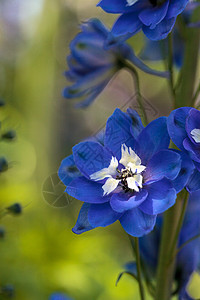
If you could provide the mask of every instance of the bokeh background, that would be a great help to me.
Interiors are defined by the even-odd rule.
[[[55,292],[61,292],[76,300],[139,300],[137,285],[131,277],[124,275],[116,288],[115,282],[125,263],[133,259],[128,237],[118,223],[104,229],[100,228],[79,236],[74,235],[71,230],[74,225],[81,205],[79,201],[63,195],[63,186],[59,184],[56,174],[62,159],[71,153],[71,147],[83,139],[98,132],[105,124],[107,118],[117,107],[124,108],[131,106],[138,109],[134,94],[134,86],[130,74],[126,71],[121,71],[110,83],[106,89],[88,109],[78,110],[74,108],[74,102],[62,98],[62,90],[68,84],[63,74],[67,67],[66,56],[69,52],[69,43],[78,31],[78,25],[83,20],[93,17],[99,17],[109,26],[115,18],[102,12],[94,0],[0,0],[0,97],[7,104],[0,109],[1,133],[11,129],[18,133],[14,141],[0,141],[0,157],[5,156],[9,164],[8,170],[0,174],[0,214],[4,213],[5,208],[16,202],[22,204],[22,213],[15,216],[8,214],[0,219],[0,229],[5,231],[4,237],[0,238],[0,286],[6,293],[0,295],[0,299],[7,299],[11,298],[19,300],[46,300]],[[145,105],[150,120],[161,115],[167,115],[171,106],[166,80],[155,78],[139,72]],[[199,287],[200,279],[196,273],[189,289],[196,297],[200,297]],[[142,34],[129,41],[138,54],[143,44]],[[156,68],[163,69],[162,64],[155,64]]]

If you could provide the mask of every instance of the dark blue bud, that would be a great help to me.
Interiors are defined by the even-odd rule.
[[[0,226],[0,238],[4,238],[5,234],[5,230],[4,227]]]
[[[14,287],[10,284],[8,284],[4,286],[0,289],[0,294],[1,294],[6,297],[11,298],[14,296]]]
[[[2,99],[0,99],[0,107],[4,106],[5,105],[5,101]]]
[[[16,136],[16,132],[14,130],[10,130],[8,131],[3,134],[2,133],[2,138],[8,140],[13,140]]]
[[[15,215],[17,215],[21,214],[22,210],[22,208],[21,204],[17,203],[16,203],[12,205],[8,207],[7,206],[7,210],[11,213]]]
[[[0,157],[0,172],[2,172],[7,171],[8,167],[8,163],[4,157]]]

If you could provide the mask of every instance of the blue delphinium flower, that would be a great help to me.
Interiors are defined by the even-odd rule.
[[[200,172],[200,111],[194,108],[188,107],[182,107],[172,111],[168,118],[168,130],[170,137],[176,146],[183,151],[188,153],[195,163],[196,167]]]
[[[133,35],[142,29],[144,33],[149,39],[154,40],[160,40],[166,38],[169,33],[172,29],[175,23],[177,17],[185,8],[189,1],[190,0],[101,0],[98,5],[104,10],[109,13],[114,13],[121,14],[115,23],[112,29],[112,34],[115,36],[124,36],[125,39]]]
[[[144,128],[139,116],[135,111],[128,109],[127,114],[117,108],[107,122],[103,144],[93,141],[88,141],[82,142],[73,147],[73,155],[63,160],[58,174],[63,183],[67,185],[66,192],[73,197],[84,202],[76,224],[72,231],[78,234],[96,227],[105,227],[119,220],[126,232],[133,236],[139,237],[151,231],[155,224],[157,214],[162,213],[175,203],[176,193],[183,189],[193,168],[185,162],[181,164],[184,159],[179,153],[168,149],[170,139],[167,130],[167,121],[166,117],[161,117],[153,121]],[[70,165],[77,174],[74,177],[68,173]],[[182,167],[186,170],[181,173]]]
[[[198,270],[200,263],[200,238],[197,238],[183,247],[180,251],[177,256],[175,270],[175,280],[177,284],[177,292],[179,296],[179,300],[191,300],[192,298],[188,295],[187,288],[188,283],[193,272]],[[148,275],[151,279],[155,278],[158,261],[159,249],[161,235],[162,221],[162,217],[159,217],[154,230],[147,236],[142,237],[140,240],[140,252],[142,261]],[[180,247],[187,241],[200,233],[200,220],[199,216],[200,212],[200,190],[197,191],[192,193],[191,192],[186,213],[182,229],[179,238],[178,247]],[[132,269],[135,273],[135,264],[132,264]],[[130,263],[129,268],[130,270]]]
[[[177,147],[189,156],[193,161],[196,168],[192,174],[187,184],[187,188],[190,193],[199,189],[200,189],[200,111],[194,108],[188,107],[183,107],[172,111],[168,118],[167,126],[169,134],[171,139]]]
[[[72,85],[65,88],[63,92],[63,96],[70,99],[78,98],[82,100],[77,106],[81,107],[85,107],[91,104],[91,103],[101,92],[116,73],[119,70],[124,67],[123,61],[128,60],[143,71],[151,74],[164,77],[168,77],[168,72],[160,72],[151,69],[147,66],[139,59],[135,55],[131,47],[124,43],[118,43],[110,49],[105,49],[104,44],[110,32],[98,19],[91,19],[81,25],[81,32],[71,41],[70,48],[71,52],[67,59],[68,63],[69,69],[65,74],[68,80],[72,81]]]

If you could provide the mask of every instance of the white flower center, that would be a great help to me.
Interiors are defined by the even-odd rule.
[[[121,148],[121,158],[119,162],[116,157],[112,157],[109,167],[101,170],[90,175],[91,180],[99,181],[107,178],[106,183],[102,186],[104,193],[104,195],[108,195],[112,192],[120,185],[122,189],[126,192],[130,190],[135,190],[133,191],[139,192],[139,188],[142,188],[143,177],[142,177],[141,173],[147,168],[141,164],[141,160],[133,150],[129,146],[129,149],[124,143]],[[119,163],[125,167],[120,170],[118,168]]]
[[[126,0],[127,4],[127,6],[131,6],[137,2],[139,0]]]
[[[191,132],[192,137],[196,143],[200,143],[200,129],[193,129]]]

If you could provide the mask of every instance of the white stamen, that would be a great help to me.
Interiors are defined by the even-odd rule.
[[[111,177],[116,174],[116,170],[118,166],[118,163],[117,158],[113,157],[112,158],[110,164],[108,168],[105,168],[90,175],[90,178],[93,180],[97,181],[105,179],[107,177]]]
[[[193,129],[191,132],[192,137],[196,143],[200,143],[200,129]]]
[[[147,168],[141,164],[141,160],[135,152],[130,147],[128,148],[124,143],[121,147],[121,158],[119,162],[116,157],[112,157],[109,167],[105,168],[90,175],[90,179],[97,181],[102,180],[108,178],[102,187],[104,192],[103,194],[104,196],[109,194],[115,190],[118,187],[119,183],[122,188],[126,191],[133,190],[139,193],[139,188],[142,188],[143,176],[139,173],[141,173]],[[120,162],[124,167],[119,170],[117,169]]]
[[[139,189],[137,185],[136,186],[136,181],[134,177],[129,177],[126,179],[128,186],[128,188],[137,191],[135,192],[139,192]]]
[[[139,173],[140,173],[146,169],[146,167],[142,165],[141,164],[141,160],[137,155],[131,148],[131,147],[128,148],[124,143],[121,147],[121,152],[122,154],[121,159],[122,160],[118,161],[126,167],[129,167],[133,173],[136,173],[136,169],[138,174]]]
[[[137,2],[139,0],[126,0],[127,4],[127,6],[131,6]]]
[[[104,192],[103,196],[104,194],[104,196],[109,194],[113,191],[115,190],[118,185],[120,181],[121,180],[117,180],[113,178],[108,178],[105,183],[102,187]]]

